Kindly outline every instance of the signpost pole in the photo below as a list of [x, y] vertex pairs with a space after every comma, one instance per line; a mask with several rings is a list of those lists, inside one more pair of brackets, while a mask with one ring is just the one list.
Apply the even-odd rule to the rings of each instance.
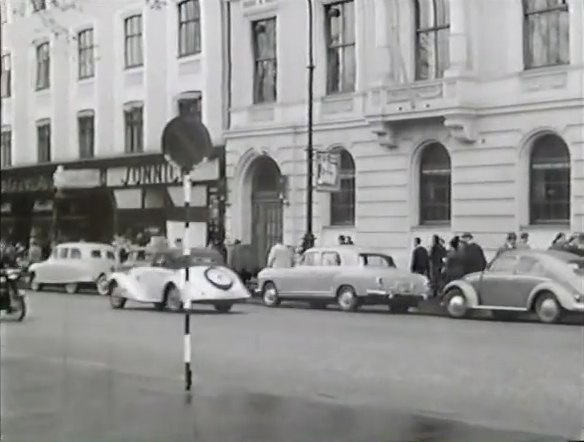
[[[189, 262], [190, 252], [189, 229], [189, 217], [191, 198], [191, 186], [192, 188], [191, 178], [189, 173], [183, 173], [183, 180], [184, 198], [185, 220], [183, 243], [183, 253], [186, 258], [185, 261], [185, 288], [189, 282]], [[185, 387], [186, 391], [190, 391], [192, 386], [191, 353], [190, 313], [191, 308], [191, 304], [190, 300], [184, 300], [184, 353], [185, 375]]]

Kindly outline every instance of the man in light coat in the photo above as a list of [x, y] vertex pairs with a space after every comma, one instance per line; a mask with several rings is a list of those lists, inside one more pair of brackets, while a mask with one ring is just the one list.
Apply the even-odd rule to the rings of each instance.
[[286, 268], [293, 267], [294, 263], [294, 254], [290, 247], [286, 246], [279, 240], [270, 250], [267, 263], [267, 267], [282, 268]]

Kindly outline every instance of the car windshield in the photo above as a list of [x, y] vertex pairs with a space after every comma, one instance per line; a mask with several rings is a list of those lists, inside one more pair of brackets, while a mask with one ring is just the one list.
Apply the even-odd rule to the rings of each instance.
[[379, 254], [360, 254], [360, 261], [364, 266], [371, 267], [396, 267], [393, 258], [390, 256]]

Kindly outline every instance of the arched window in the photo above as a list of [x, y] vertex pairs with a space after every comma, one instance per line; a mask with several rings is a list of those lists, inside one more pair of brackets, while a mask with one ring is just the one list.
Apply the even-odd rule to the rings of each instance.
[[531, 153], [530, 168], [530, 220], [532, 224], [547, 223], [568, 223], [570, 219], [570, 157], [568, 148], [563, 140], [555, 135], [549, 134], [542, 136], [535, 140]]
[[450, 23], [449, 0], [415, 0], [416, 54], [415, 78], [418, 80], [424, 80], [442, 78], [445, 70], [449, 67], [449, 45]]
[[449, 154], [445, 147], [438, 143], [434, 143], [425, 147], [421, 155], [420, 166], [420, 224], [445, 223], [450, 222], [451, 218], [451, 162]]
[[524, 16], [524, 63], [526, 69], [552, 65], [569, 64], [569, 19], [568, 0], [523, 0]]
[[340, 168], [339, 172], [340, 178], [340, 190], [336, 192], [331, 192], [330, 221], [331, 225], [355, 225], [355, 163], [350, 153], [344, 149], [339, 150], [340, 160]]

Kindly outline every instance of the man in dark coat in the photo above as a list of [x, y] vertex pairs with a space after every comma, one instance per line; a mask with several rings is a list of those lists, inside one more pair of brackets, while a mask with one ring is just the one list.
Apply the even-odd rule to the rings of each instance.
[[429, 257], [426, 248], [421, 245], [421, 239], [417, 237], [414, 241], [415, 248], [414, 248], [411, 267], [412, 272], [427, 276], [429, 271]]
[[474, 242], [472, 234], [466, 232], [461, 238], [463, 241], [464, 274], [466, 275], [471, 273], [482, 272], [486, 268], [487, 262], [482, 247]]

